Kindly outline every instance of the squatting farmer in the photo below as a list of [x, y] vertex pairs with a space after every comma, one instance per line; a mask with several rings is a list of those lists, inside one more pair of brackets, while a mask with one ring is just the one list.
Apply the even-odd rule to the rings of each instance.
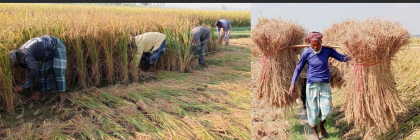
[[135, 66], [139, 65], [141, 61], [141, 59], [145, 60], [148, 65], [153, 65], [153, 70], [152, 74], [156, 76], [156, 70], [158, 58], [162, 55], [164, 55], [166, 51], [165, 45], [166, 43], [166, 35], [162, 33], [156, 32], [147, 32], [140, 35], [131, 38], [132, 42], [136, 44], [137, 49], [135, 61]]
[[218, 44], [221, 45], [222, 45], [223, 41], [227, 44], [225, 45], [228, 46], [230, 45], [229, 41], [229, 37], [231, 29], [232, 28], [231, 23], [230, 21], [225, 19], [220, 19], [222, 20], [218, 20], [215, 25], [216, 25], [216, 29], [218, 34]]
[[[28, 89], [32, 85], [35, 80], [37, 80], [35, 94], [31, 97], [25, 100], [25, 102], [32, 100], [39, 101], [41, 92], [56, 88], [60, 95], [60, 99], [59, 108], [63, 107], [65, 102], [66, 96], [65, 94], [66, 90], [66, 67], [67, 65], [66, 48], [63, 42], [59, 39], [53, 36], [45, 35], [45, 36], [34, 38], [29, 40], [17, 50], [13, 50], [8, 53], [12, 66], [20, 66], [28, 70], [26, 81], [21, 85], [17, 85], [14, 87], [16, 91], [20, 92], [24, 89]], [[38, 60], [40, 62], [40, 66], [37, 65]]]
[[208, 42], [210, 38], [210, 31], [207, 27], [201, 26], [197, 27], [196, 27], [191, 30], [190, 33], [192, 36], [193, 49], [194, 55], [199, 55], [199, 64], [203, 66], [207, 66], [207, 65], [204, 61], [205, 52], [207, 47]]
[[[301, 55], [300, 60], [295, 69], [289, 90], [289, 96], [294, 92], [295, 88], [294, 86], [299, 75], [306, 64], [308, 63], [307, 77], [306, 90], [306, 105], [307, 117], [309, 125], [313, 128], [315, 138], [319, 139], [317, 128], [318, 122], [321, 132], [321, 134], [324, 138], [328, 136], [328, 134], [324, 127], [325, 119], [333, 110], [331, 93], [331, 89], [329, 83], [330, 76], [328, 58], [331, 57], [341, 62], [347, 62], [350, 58], [346, 55], [341, 54], [332, 48], [322, 47], [322, 39], [323, 35], [318, 32], [311, 32], [305, 39], [305, 43], [310, 44], [310, 48], [306, 49]], [[318, 119], [319, 115], [321, 115], [321, 120]]]

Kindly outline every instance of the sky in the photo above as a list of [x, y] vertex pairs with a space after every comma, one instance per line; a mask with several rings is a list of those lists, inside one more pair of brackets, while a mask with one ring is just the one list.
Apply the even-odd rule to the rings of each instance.
[[228, 8], [228, 10], [236, 9], [234, 10], [246, 10], [250, 11], [251, 9], [251, 3], [165, 3], [165, 7], [178, 7], [182, 8], [199, 9], [211, 7], [217, 7], [219, 10], [223, 4], [224, 5]]
[[251, 26], [253, 27], [261, 16], [271, 19], [276, 19], [280, 18], [289, 21], [293, 21], [303, 26], [307, 32], [312, 31], [318, 31], [322, 32], [324, 29], [329, 27], [335, 22], [341, 22], [348, 19], [361, 20], [371, 17], [378, 17], [400, 22], [412, 35], [416, 35], [420, 34], [420, 20], [419, 16], [420, 12], [420, 3], [264, 3], [260, 4], [256, 3], [251, 3]]

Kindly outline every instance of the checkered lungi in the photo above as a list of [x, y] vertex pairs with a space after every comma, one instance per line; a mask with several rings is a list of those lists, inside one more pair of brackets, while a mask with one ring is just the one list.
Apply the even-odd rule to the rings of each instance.
[[44, 91], [56, 88], [58, 92], [65, 92], [66, 90], [66, 69], [67, 61], [66, 52], [66, 48], [64, 44], [61, 40], [58, 39], [58, 40], [54, 55], [54, 58], [52, 59], [41, 61], [39, 70], [40, 74], [37, 81], [37, 86], [36, 90], [39, 91]]
[[158, 59], [160, 56], [165, 54], [166, 50], [165, 43], [166, 45], [166, 39], [165, 39], [157, 50], [153, 51], [153, 53], [144, 52], [142, 56], [142, 60], [145, 60], [147, 64], [148, 64], [152, 65], [153, 63], [158, 61]]

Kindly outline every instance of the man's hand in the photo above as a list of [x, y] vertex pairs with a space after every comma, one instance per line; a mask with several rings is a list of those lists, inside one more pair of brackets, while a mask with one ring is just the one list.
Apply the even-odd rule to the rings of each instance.
[[345, 58], [349, 61], [351, 60], [351, 57], [347, 55]]
[[18, 92], [22, 91], [23, 89], [23, 87], [21, 86], [15, 86], [14, 89]]
[[295, 89], [294, 86], [295, 85], [291, 85], [289, 89], [289, 93], [288, 91], [289, 96], [293, 96], [291, 95], [293, 94]]

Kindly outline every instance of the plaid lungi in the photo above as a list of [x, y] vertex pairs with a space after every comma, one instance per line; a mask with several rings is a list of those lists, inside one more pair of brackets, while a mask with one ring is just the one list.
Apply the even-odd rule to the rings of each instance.
[[56, 88], [58, 92], [65, 92], [66, 90], [66, 67], [67, 61], [66, 52], [66, 48], [64, 44], [61, 40], [58, 40], [58, 42], [54, 53], [54, 57], [55, 58], [42, 61], [41, 60], [40, 67], [40, 74], [37, 81], [37, 91], [44, 91]]
[[158, 61], [159, 56], [164, 55], [166, 51], [166, 47], [165, 46], [166, 42], [166, 38], [162, 43], [159, 48], [152, 53], [144, 52], [142, 56], [142, 60], [145, 60], [147, 64], [148, 64], [152, 65], [153, 63]]

